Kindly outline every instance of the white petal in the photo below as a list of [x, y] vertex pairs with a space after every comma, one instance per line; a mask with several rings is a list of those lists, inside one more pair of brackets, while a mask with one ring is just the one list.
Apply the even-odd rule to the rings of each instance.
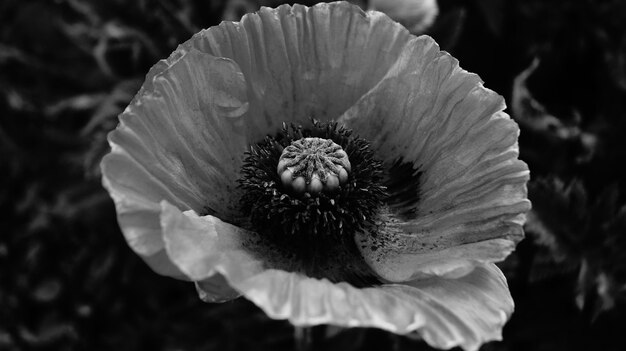
[[215, 214], [223, 218], [236, 217], [237, 189], [236, 181], [244, 152], [248, 147], [239, 117], [247, 110], [245, 81], [237, 66], [230, 60], [211, 56], [192, 49], [188, 50], [180, 49], [167, 60], [160, 62], [150, 72], [142, 88], [128, 108], [120, 116], [120, 126], [108, 136], [112, 150], [102, 161], [103, 183], [115, 201], [119, 222], [131, 248], [144, 257], [157, 272], [169, 275], [180, 275], [172, 264], [164, 260], [160, 223], [160, 201], [166, 200], [180, 208]]
[[227, 22], [199, 33], [182, 46], [192, 47], [215, 56], [230, 58], [238, 64], [246, 78], [250, 101], [250, 114], [245, 121], [255, 126], [250, 131], [250, 140], [258, 140], [268, 134], [273, 134], [281, 128], [282, 121], [306, 124], [313, 118], [324, 120], [337, 118], [385, 75], [410, 37], [408, 31], [381, 13], [377, 12], [365, 13], [355, 6], [345, 2], [327, 3], [308, 8], [302, 5], [282, 6], [275, 9], [263, 8], [256, 13], [245, 15], [239, 23]]
[[197, 282], [196, 286], [203, 300], [212, 302], [225, 301], [238, 296], [227, 282], [243, 281], [261, 273], [269, 268], [291, 268], [291, 263], [279, 252], [255, 233], [222, 221], [216, 217], [209, 215], [200, 217], [192, 210], [183, 212], [164, 200], [161, 204], [161, 214], [160, 219], [166, 251], [169, 258], [186, 278]]
[[[518, 126], [502, 111], [505, 107], [502, 97], [483, 87], [478, 77], [460, 69], [455, 58], [440, 50], [431, 38], [423, 36], [413, 40], [405, 49], [396, 63], [383, 80], [339, 119], [373, 144], [376, 155], [390, 164], [398, 159], [413, 164], [422, 174], [418, 186], [420, 198], [414, 209], [417, 215], [413, 218], [395, 218], [392, 223], [383, 223], [380, 233], [394, 240], [380, 240], [365, 233], [357, 240], [366, 259], [383, 278], [394, 282], [426, 275], [425, 269], [443, 274], [450, 270], [459, 271], [464, 265], [468, 271], [475, 262], [491, 262], [503, 259], [523, 236], [522, 226], [525, 220], [525, 212], [530, 209], [526, 188], [529, 175], [527, 165], [518, 159]], [[438, 262], [438, 267], [431, 266], [426, 262]]]
[[278, 270], [268, 270], [244, 281], [230, 281], [234, 287], [260, 307], [271, 317], [277, 319], [287, 319], [294, 324], [303, 326], [327, 324], [349, 327], [374, 327], [400, 334], [416, 333], [432, 346], [446, 349], [459, 346], [467, 350], [476, 350], [483, 342], [501, 339], [502, 327], [513, 310], [513, 303], [504, 277], [495, 265], [477, 266], [470, 274], [458, 279], [447, 279], [439, 277], [409, 283], [359, 289], [345, 283], [334, 284], [325, 279], [320, 280]]
[[161, 218], [167, 253], [180, 270], [191, 279], [198, 281], [197, 286], [202, 298], [206, 301], [216, 302], [231, 299], [241, 294], [262, 308], [271, 318], [288, 320], [297, 326], [328, 324], [350, 327], [376, 327], [400, 334], [416, 333], [433, 346], [441, 348], [460, 346], [468, 350], [474, 350], [483, 342], [500, 339], [502, 327], [513, 310], [513, 303], [504, 277], [495, 265], [479, 265], [470, 273], [458, 279], [437, 277], [405, 283], [358, 289], [346, 283], [334, 284], [325, 279], [316, 279], [274, 268], [289, 265], [263, 246], [256, 234], [223, 222], [212, 216], [199, 217], [192, 211], [182, 212], [163, 201]]
[[193, 211], [182, 212], [172, 205], [164, 201], [160, 204], [162, 208], [161, 222], [166, 251], [169, 257], [186, 276], [195, 281], [201, 281], [220, 272], [232, 279], [243, 280], [264, 270], [264, 263], [260, 255], [262, 251], [244, 248], [253, 244], [257, 234], [224, 222], [213, 216], [200, 217]]

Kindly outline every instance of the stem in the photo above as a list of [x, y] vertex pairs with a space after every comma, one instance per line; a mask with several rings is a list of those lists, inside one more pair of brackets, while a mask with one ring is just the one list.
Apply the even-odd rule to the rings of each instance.
[[313, 327], [305, 327], [295, 326], [294, 332], [295, 344], [295, 351], [308, 351], [313, 349], [313, 340], [312, 333]]

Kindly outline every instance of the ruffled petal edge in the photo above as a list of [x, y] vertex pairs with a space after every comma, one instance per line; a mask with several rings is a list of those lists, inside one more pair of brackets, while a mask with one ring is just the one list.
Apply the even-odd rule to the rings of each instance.
[[217, 302], [229, 300], [240, 294], [253, 302], [274, 319], [286, 319], [295, 325], [304, 326], [329, 324], [346, 327], [375, 327], [399, 334], [417, 335], [434, 347], [447, 348], [459, 346], [467, 350], [476, 350], [483, 342], [501, 339], [502, 327], [512, 312], [513, 304], [505, 278], [494, 264], [478, 265], [470, 272], [456, 279], [435, 277], [398, 284], [389, 284], [365, 288], [356, 288], [347, 283], [333, 283], [325, 279], [317, 279], [279, 269], [274, 269], [261, 258], [272, 257], [270, 252], [261, 252], [262, 247], [256, 247], [255, 234], [221, 221], [211, 216], [200, 217], [192, 211], [182, 212], [166, 202], [162, 202], [162, 222], [165, 247], [170, 258], [185, 275], [195, 281], [201, 298], [206, 301]]
[[369, 140], [378, 157], [390, 165], [399, 160], [412, 165], [413, 169], [420, 172], [419, 184], [414, 184], [420, 200], [403, 205], [402, 212], [411, 212], [416, 214], [408, 217], [396, 215], [393, 209], [383, 215], [379, 226], [357, 236], [357, 244], [366, 260], [381, 277], [390, 281], [399, 282], [433, 274], [459, 274], [464, 270], [469, 272], [474, 264], [501, 261], [524, 236], [522, 226], [525, 221], [525, 214], [530, 208], [526, 186], [529, 176], [528, 166], [518, 158], [519, 152], [517, 140], [520, 128], [503, 110], [505, 106], [503, 98], [485, 87], [479, 77], [460, 68], [457, 60], [439, 48], [431, 37], [421, 36], [412, 39], [387, 75], [340, 118], [341, 122], [363, 137]]
[[274, 319], [288, 319], [293, 325], [304, 326], [328, 324], [346, 327], [375, 327], [398, 334], [418, 335], [433, 347], [445, 349], [459, 346], [466, 350], [476, 350], [486, 341], [501, 340], [501, 332], [514, 307], [505, 278], [494, 264], [477, 266], [472, 272], [458, 279], [449, 279], [438, 277], [413, 282], [358, 289], [346, 283], [332, 283], [324, 279], [320, 280], [278, 270], [266, 270], [244, 281], [228, 281], [244, 296], [255, 303]]

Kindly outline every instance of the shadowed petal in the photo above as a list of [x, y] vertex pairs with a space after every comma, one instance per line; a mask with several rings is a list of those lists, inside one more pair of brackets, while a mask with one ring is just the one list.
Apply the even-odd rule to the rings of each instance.
[[201, 300], [205, 302], [216, 303], [229, 301], [240, 296], [241, 294], [232, 288], [221, 274], [218, 273], [210, 277], [197, 282], [195, 282], [196, 286], [196, 289]]
[[387, 15], [407, 28], [411, 33], [416, 34], [422, 33], [433, 24], [438, 13], [438, 8], [436, 0], [371, 0], [368, 5], [373, 9], [383, 12]]
[[[457, 270], [466, 264], [469, 271], [473, 262], [489, 262], [503, 259], [523, 236], [522, 225], [525, 220], [525, 212], [530, 209], [526, 188], [529, 175], [527, 165], [518, 159], [518, 126], [502, 111], [505, 107], [502, 97], [483, 87], [479, 77], [460, 69], [456, 60], [448, 54], [441, 51], [431, 38], [424, 36], [414, 39], [405, 49], [394, 66], [379, 84], [342, 116], [341, 121], [371, 142], [377, 156], [389, 163], [399, 160], [410, 163], [421, 172], [419, 184], [412, 184], [418, 189], [419, 202], [407, 205], [416, 215], [411, 218], [382, 217], [381, 227], [374, 229], [383, 234], [376, 238], [364, 232], [357, 240], [366, 259], [381, 276], [391, 281], [403, 281], [424, 275], [422, 268], [428, 266], [431, 272], [445, 274], [448, 269]], [[441, 267], [433, 267], [425, 262], [438, 262]], [[448, 256], [454, 264], [445, 261]]]

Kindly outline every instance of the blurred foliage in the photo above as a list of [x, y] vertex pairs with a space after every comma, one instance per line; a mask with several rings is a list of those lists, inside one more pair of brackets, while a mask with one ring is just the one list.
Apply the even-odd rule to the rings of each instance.
[[[100, 184], [98, 161], [107, 150], [106, 133], [117, 125], [116, 117], [134, 96], [150, 66], [200, 29], [219, 23], [223, 19], [236, 20], [244, 13], [280, 4], [281, 0], [141, 0], [137, 1], [39, 0], [0, 2], [0, 205], [0, 350], [133, 350], [140, 349], [183, 350], [293, 349], [294, 329], [286, 322], [270, 320], [258, 309], [243, 299], [219, 305], [201, 303], [191, 285], [154, 274], [129, 250], [117, 226], [113, 204]], [[626, 2], [619, 0], [440, 0], [438, 19], [428, 32], [460, 61], [463, 68], [479, 74], [490, 88], [506, 96], [512, 117], [521, 125], [521, 158], [529, 164], [533, 178], [529, 187], [534, 207], [527, 225], [528, 238], [503, 265], [518, 308], [505, 329], [504, 341], [485, 345], [482, 350], [625, 350], [626, 343], [621, 334], [626, 323], [626, 176], [626, 126]], [[343, 350], [372, 349], [429, 349], [422, 343], [376, 330], [356, 329], [342, 332], [322, 327], [314, 328], [315, 348]], [[354, 1], [366, 7], [367, 1]]]

